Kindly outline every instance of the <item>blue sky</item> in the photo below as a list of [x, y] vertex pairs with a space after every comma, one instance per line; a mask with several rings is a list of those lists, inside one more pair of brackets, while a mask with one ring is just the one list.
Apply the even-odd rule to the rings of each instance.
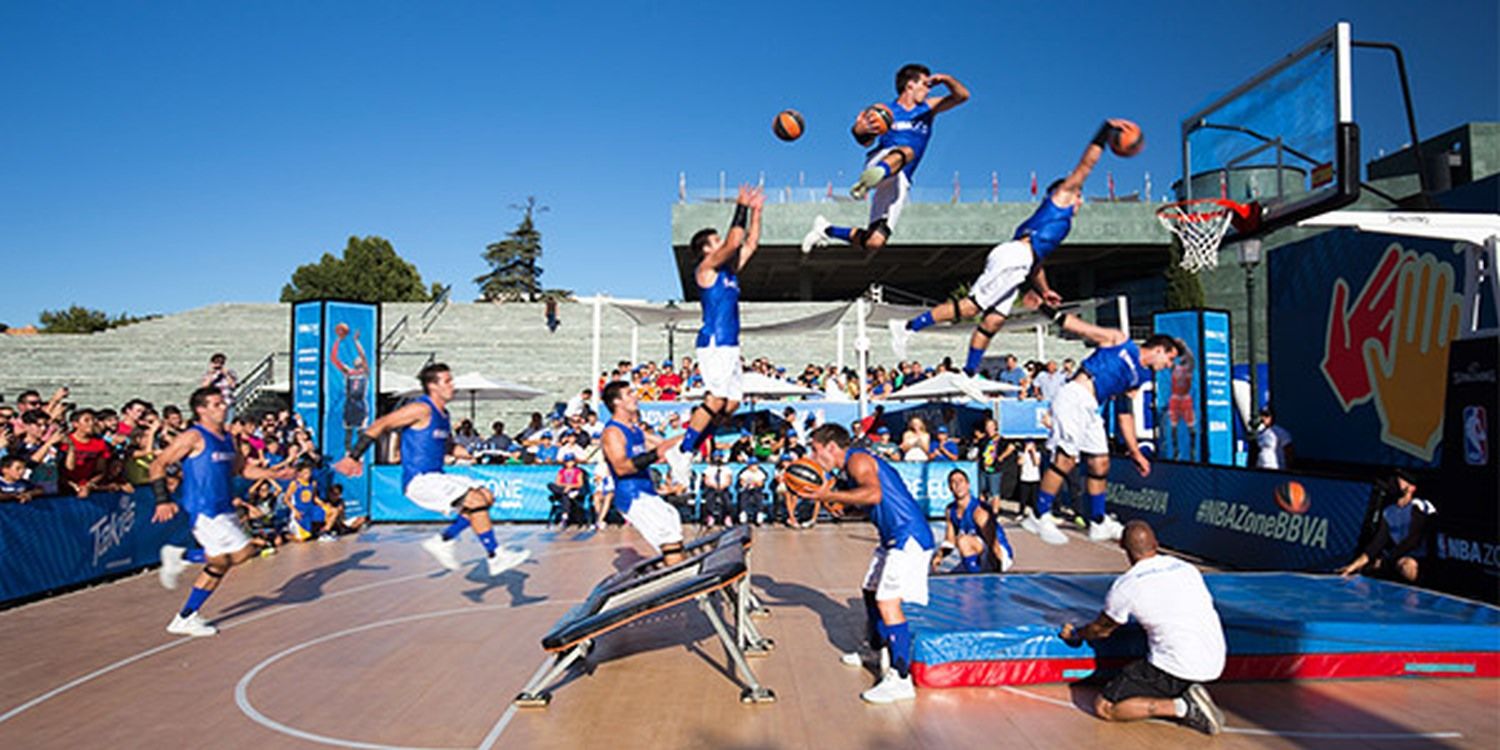
[[[1133, 161], [1108, 161], [1121, 193], [1137, 189], [1150, 171], [1158, 194], [1181, 172], [1174, 144], [1180, 116], [1345, 17], [1358, 38], [1396, 42], [1406, 51], [1423, 136], [1469, 121], [1500, 119], [1499, 21], [1494, 0], [1443, 2], [1422, 17], [1410, 2], [1269, 2], [1152, 3], [900, 3], [826, 4], [628, 3], [8, 2], [0, 9], [0, 252], [11, 273], [0, 302], [0, 323], [30, 324], [39, 310], [79, 303], [113, 312], [170, 312], [219, 301], [273, 301], [295, 266], [342, 248], [348, 235], [385, 235], [428, 279], [456, 283], [460, 299], [473, 299], [482, 249], [519, 219], [507, 206], [535, 194], [551, 211], [541, 216], [547, 285], [657, 299], [678, 296], [669, 250], [669, 210], [682, 171], [693, 189], [767, 175], [768, 184], [850, 182], [860, 158], [846, 130], [855, 110], [891, 95], [894, 69], [920, 60], [969, 84], [974, 100], [940, 118], [917, 185], [947, 189], [956, 170], [967, 188], [983, 190], [998, 170], [1005, 195], [1021, 194], [1033, 169], [1044, 179], [1068, 168], [1102, 116], [1130, 116], [1147, 132], [1148, 149]], [[1406, 141], [1395, 77], [1387, 57], [1364, 51], [1356, 56], [1356, 102], [1367, 158]], [[772, 114], [788, 105], [804, 112], [809, 133], [796, 144], [781, 144], [768, 132]]]

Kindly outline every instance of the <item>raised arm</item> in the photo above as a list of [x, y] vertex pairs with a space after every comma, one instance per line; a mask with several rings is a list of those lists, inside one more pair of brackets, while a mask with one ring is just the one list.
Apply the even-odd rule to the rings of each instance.
[[339, 350], [343, 340], [344, 336], [336, 336], [330, 351], [330, 357], [334, 365], [339, 372], [347, 377], [351, 368], [344, 364], [339, 357]]
[[751, 190], [747, 185], [740, 185], [737, 197], [735, 214], [730, 227], [721, 245], [713, 251], [703, 256], [696, 269], [696, 278], [701, 287], [712, 283], [712, 277], [718, 268], [725, 263], [739, 251], [744, 241], [749, 217], [749, 206]]
[[929, 86], [945, 85], [948, 89], [948, 94], [941, 96], [931, 96], [925, 101], [935, 114], [949, 110], [967, 101], [970, 97], [970, 92], [964, 85], [951, 75], [943, 74], [934, 74], [928, 77]]
[[1075, 315], [1069, 314], [1064, 320], [1062, 327], [1064, 331], [1072, 333], [1095, 343], [1100, 346], [1114, 346], [1122, 343], [1128, 339], [1126, 333], [1118, 329], [1103, 327], [1088, 323]]
[[765, 197], [764, 190], [757, 186], [751, 192], [749, 205], [750, 211], [749, 227], [746, 240], [739, 254], [737, 270], [743, 269], [757, 250], [761, 231], [762, 213]]

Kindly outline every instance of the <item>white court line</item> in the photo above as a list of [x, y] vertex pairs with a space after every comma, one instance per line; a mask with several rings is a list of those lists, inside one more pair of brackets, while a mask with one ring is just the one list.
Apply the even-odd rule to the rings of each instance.
[[[1427, 739], [1460, 739], [1464, 736], [1459, 732], [1401, 732], [1379, 733], [1349, 732], [1325, 732], [1232, 727], [1226, 725], [1222, 732], [1230, 734], [1291, 738], [1310, 738], [1334, 740], [1402, 740]], [[1010, 686], [1000, 686], [1001, 690], [1017, 695], [1064, 708], [1081, 711], [1077, 705], [1071, 702], [1053, 698]]]
[[[517, 705], [512, 701], [500, 718], [487, 734], [476, 750], [491, 750], [518, 711]], [[546, 670], [550, 668], [552, 659], [550, 658], [544, 661], [528, 680], [525, 684], [529, 685], [543, 674]]]

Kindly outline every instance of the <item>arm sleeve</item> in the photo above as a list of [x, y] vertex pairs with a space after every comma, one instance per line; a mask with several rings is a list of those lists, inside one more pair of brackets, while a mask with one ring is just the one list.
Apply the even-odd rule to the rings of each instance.
[[1115, 580], [1106, 596], [1105, 605], [1103, 613], [1116, 623], [1123, 624], [1128, 622], [1131, 614], [1131, 607], [1129, 586], [1123, 577]]
[[1411, 551], [1422, 544], [1426, 537], [1427, 525], [1429, 521], [1429, 514], [1422, 512], [1414, 512], [1412, 515], [1409, 533], [1406, 538], [1400, 541], [1393, 550], [1392, 557], [1396, 559], [1409, 555]]
[[1383, 516], [1382, 516], [1376, 531], [1364, 551], [1365, 556], [1372, 561], [1379, 559], [1381, 551], [1391, 542], [1389, 525]]

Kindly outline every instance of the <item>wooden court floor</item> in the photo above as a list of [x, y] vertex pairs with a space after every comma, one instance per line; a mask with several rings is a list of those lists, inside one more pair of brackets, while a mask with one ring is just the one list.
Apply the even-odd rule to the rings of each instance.
[[[752, 583], [774, 614], [759, 624], [777, 649], [751, 665], [780, 699], [771, 705], [743, 706], [727, 673], [727, 658], [703, 615], [689, 605], [659, 613], [601, 639], [589, 669], [557, 689], [549, 709], [513, 709], [510, 700], [545, 661], [540, 636], [606, 574], [639, 558], [642, 548], [631, 531], [550, 532], [534, 526], [501, 527], [500, 537], [533, 550], [533, 561], [492, 581], [476, 571], [480, 548], [468, 534], [460, 547], [473, 564], [463, 573], [443, 573], [416, 545], [431, 527], [381, 526], [349, 540], [295, 547], [235, 569], [204, 611], [223, 631], [210, 639], [171, 638], [162, 630], [185, 593], [160, 589], [153, 572], [0, 612], [0, 748], [150, 747], [707, 748], [1097, 748], [1157, 750], [1168, 747], [1489, 748], [1500, 746], [1500, 681], [1453, 679], [1230, 684], [1213, 687], [1231, 730], [1213, 739], [1167, 724], [1111, 725], [1090, 717], [1091, 689], [1062, 686], [920, 691], [916, 702], [870, 707], [857, 698], [873, 676], [838, 662], [864, 628], [857, 588], [875, 537], [868, 525], [823, 525], [811, 530], [766, 529], [757, 538]], [[1017, 530], [1018, 571], [1116, 571], [1126, 567], [1122, 552], [1076, 535], [1068, 546], [1054, 549]]]

